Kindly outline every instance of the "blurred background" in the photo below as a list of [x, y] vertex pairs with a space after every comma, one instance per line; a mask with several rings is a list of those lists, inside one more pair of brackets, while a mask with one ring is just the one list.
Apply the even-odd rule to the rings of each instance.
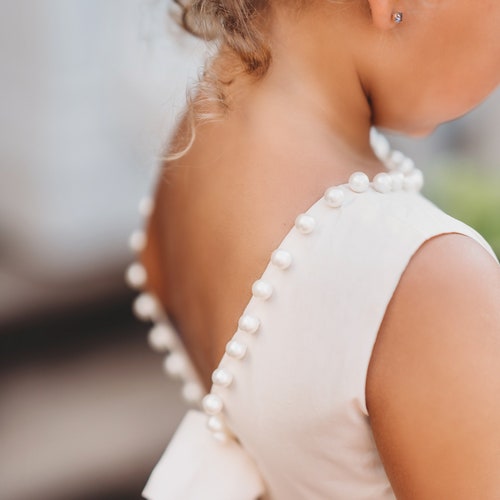
[[[125, 268], [134, 259], [127, 247], [128, 234], [142, 223], [136, 207], [140, 199], [153, 189], [160, 151], [183, 107], [186, 87], [195, 80], [206, 52], [202, 45], [178, 29], [168, 16], [169, 0], [0, 0], [0, 91], [0, 461], [0, 500], [84, 500], [139, 499], [143, 485], [185, 410], [179, 395], [180, 387], [162, 374], [161, 360], [146, 344], [148, 326], [135, 320], [130, 307], [135, 294], [128, 290], [123, 279]], [[477, 228], [500, 255], [500, 145], [496, 131], [500, 118], [500, 95], [499, 91], [468, 116], [442, 127], [433, 137], [421, 141], [391, 138], [393, 145], [413, 157], [426, 174], [425, 194], [448, 212]]]

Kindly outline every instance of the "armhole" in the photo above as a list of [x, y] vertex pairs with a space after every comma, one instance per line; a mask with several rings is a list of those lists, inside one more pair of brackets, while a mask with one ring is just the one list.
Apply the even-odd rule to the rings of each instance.
[[498, 265], [499, 261], [498, 258], [491, 247], [482, 236], [473, 229], [467, 226], [463, 229], [453, 229], [434, 233], [424, 236], [418, 243], [413, 250], [410, 251], [407, 257], [406, 262], [402, 267], [400, 271], [396, 286], [394, 287], [386, 304], [384, 312], [379, 323], [376, 328], [370, 352], [366, 366], [366, 371], [364, 375], [364, 386], [362, 411], [368, 417], [370, 417], [367, 402], [367, 383], [370, 371], [373, 355], [378, 338], [388, 310], [398, 289], [401, 282], [402, 278], [414, 257], [424, 248], [426, 244], [433, 240], [446, 235], [456, 234], [464, 236], [480, 245], [494, 260]]

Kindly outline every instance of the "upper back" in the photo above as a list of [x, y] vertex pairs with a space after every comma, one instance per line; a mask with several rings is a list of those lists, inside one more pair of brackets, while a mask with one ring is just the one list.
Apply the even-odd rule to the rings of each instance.
[[[155, 195], [155, 209], [148, 222], [148, 243], [141, 257], [148, 272], [148, 287], [154, 291], [180, 333], [198, 371], [209, 388], [211, 373], [220, 359], [241, 313], [251, 296], [251, 284], [264, 270], [270, 254], [293, 226], [296, 215], [305, 210], [320, 197], [328, 186], [344, 182], [354, 167], [341, 169], [332, 168], [334, 161], [319, 161], [314, 165], [291, 161], [293, 153], [289, 144], [282, 158], [276, 155], [276, 143], [266, 147], [266, 143], [241, 131], [241, 125], [228, 119], [222, 123], [205, 124], [198, 133], [196, 142], [184, 158], [164, 166], [159, 175]], [[251, 147], [258, 140], [259, 148]]]

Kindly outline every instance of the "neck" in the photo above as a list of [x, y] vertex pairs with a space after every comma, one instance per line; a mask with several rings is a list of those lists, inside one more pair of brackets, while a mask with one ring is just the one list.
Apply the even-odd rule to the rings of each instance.
[[[350, 45], [345, 41], [357, 37], [357, 24], [353, 22], [352, 7], [347, 8], [345, 3], [343, 9], [336, 9], [338, 16], [331, 20], [331, 27], [328, 33], [318, 33], [317, 12], [309, 14], [303, 12], [298, 16], [284, 15], [280, 12], [274, 19], [270, 32], [273, 60], [268, 73], [260, 81], [244, 83], [235, 92], [231, 99], [248, 126], [262, 132], [261, 140], [274, 142], [279, 148], [288, 143], [287, 150], [303, 163], [308, 150], [316, 162], [322, 158], [331, 165], [349, 165], [349, 170], [354, 169], [376, 172], [383, 168], [373, 154], [369, 142], [369, 132], [371, 125], [371, 108], [355, 63], [355, 42]], [[318, 38], [324, 38], [324, 44], [318, 44]], [[300, 152], [294, 151], [298, 144], [301, 148]], [[321, 23], [322, 26], [330, 26], [330, 23]]]

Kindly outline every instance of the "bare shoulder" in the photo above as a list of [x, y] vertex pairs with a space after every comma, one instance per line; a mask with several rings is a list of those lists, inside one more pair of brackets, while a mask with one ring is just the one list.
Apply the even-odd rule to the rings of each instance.
[[491, 500], [500, 498], [500, 358], [500, 266], [484, 248], [471, 238], [458, 234], [445, 234], [428, 240], [414, 255], [405, 271], [389, 305], [376, 342], [367, 377], [367, 404], [374, 436], [383, 462], [398, 499], [452, 498], [458, 500], [476, 498]]

